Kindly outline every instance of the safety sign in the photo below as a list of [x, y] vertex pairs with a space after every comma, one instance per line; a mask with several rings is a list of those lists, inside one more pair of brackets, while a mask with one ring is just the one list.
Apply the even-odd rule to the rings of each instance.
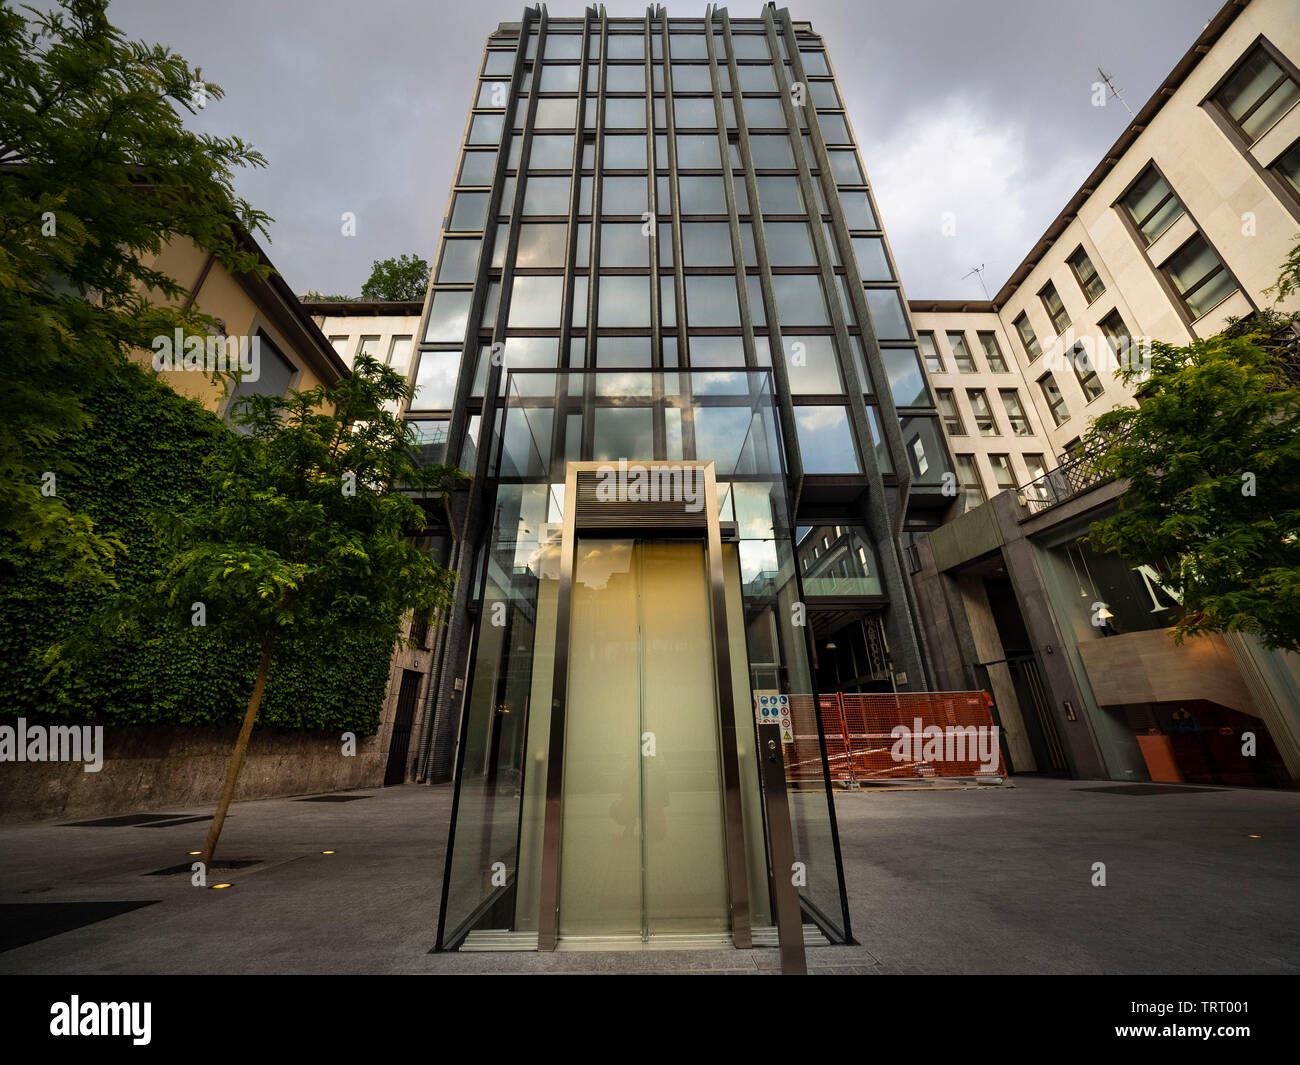
[[789, 696], [772, 691], [754, 691], [755, 718], [758, 724], [775, 724], [780, 727], [782, 743], [791, 745], [794, 740]]

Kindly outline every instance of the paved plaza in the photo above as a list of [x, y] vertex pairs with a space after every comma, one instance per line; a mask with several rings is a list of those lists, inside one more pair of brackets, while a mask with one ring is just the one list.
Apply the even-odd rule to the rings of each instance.
[[[1300, 973], [1300, 793], [1020, 778], [1009, 788], [840, 793], [836, 805], [856, 945], [809, 949], [808, 962], [813, 973]], [[771, 972], [780, 968], [776, 949], [685, 951], [432, 954], [451, 788], [409, 786], [341, 794], [342, 802], [276, 798], [235, 804], [217, 858], [253, 863], [218, 873], [227, 890], [195, 889], [187, 874], [147, 875], [189, 861], [204, 839], [210, 809], [158, 811], [176, 817], [103, 827], [48, 822], [0, 827], [0, 972], [29, 974], [208, 973]], [[1092, 886], [1098, 861], [1105, 864], [1105, 887]]]

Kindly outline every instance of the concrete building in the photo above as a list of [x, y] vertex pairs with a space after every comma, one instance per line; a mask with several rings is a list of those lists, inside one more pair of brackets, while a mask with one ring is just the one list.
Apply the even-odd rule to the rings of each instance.
[[[1115, 370], [1148, 337], [1181, 345], [1219, 332], [1230, 317], [1245, 317], [1273, 303], [1264, 290], [1274, 283], [1300, 228], [1300, 23], [1293, 0], [1235, 0], [1224, 5], [993, 299], [985, 301], [912, 301], [910, 307], [958, 477], [952, 519], [919, 546], [916, 580], [936, 680], [940, 687], [986, 687], [995, 694], [1014, 769], [1131, 780], [1182, 779], [1209, 783], [1286, 784], [1300, 774], [1300, 664], [1294, 655], [1268, 654], [1249, 638], [1209, 636], [1175, 647], [1167, 635], [1179, 607], [1161, 582], [1163, 559], [1132, 569], [1113, 556], [1099, 556], [1082, 539], [1092, 521], [1111, 513], [1124, 486], [1101, 484], [1076, 445], [1094, 416], [1134, 398]], [[1262, 752], [1252, 760], [1240, 757], [1241, 734], [1259, 732]]]

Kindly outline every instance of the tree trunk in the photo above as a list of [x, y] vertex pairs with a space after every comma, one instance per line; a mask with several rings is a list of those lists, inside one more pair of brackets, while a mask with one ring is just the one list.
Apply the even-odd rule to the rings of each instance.
[[214, 817], [207, 836], [200, 860], [207, 869], [211, 862], [235, 791], [238, 778], [246, 753], [269, 671], [275, 637], [273, 633], [267, 633], [263, 640], [261, 657], [257, 675], [240, 732], [228, 766], [226, 778]]

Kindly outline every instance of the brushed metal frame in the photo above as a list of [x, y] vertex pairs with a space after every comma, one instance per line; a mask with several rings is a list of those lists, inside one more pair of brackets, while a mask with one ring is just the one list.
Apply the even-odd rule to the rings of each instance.
[[763, 723], [757, 726], [760, 765], [767, 822], [774, 913], [783, 974], [807, 974], [799, 894], [791, 876], [795, 859], [792, 828], [780, 730], [776, 724]]
[[[739, 949], [753, 946], [748, 890], [747, 864], [736, 737], [735, 693], [732, 678], [714, 461], [678, 460], [638, 462], [648, 468], [668, 466], [701, 468], [705, 479], [706, 519], [706, 553], [712, 614], [720, 753], [723, 785], [724, 829], [732, 944]], [[572, 588], [578, 527], [576, 510], [578, 473], [608, 467], [608, 462], [567, 462], [566, 481], [547, 773], [538, 924], [538, 950], [555, 950], [558, 941], [565, 729]], [[653, 526], [637, 532], [653, 534]]]

